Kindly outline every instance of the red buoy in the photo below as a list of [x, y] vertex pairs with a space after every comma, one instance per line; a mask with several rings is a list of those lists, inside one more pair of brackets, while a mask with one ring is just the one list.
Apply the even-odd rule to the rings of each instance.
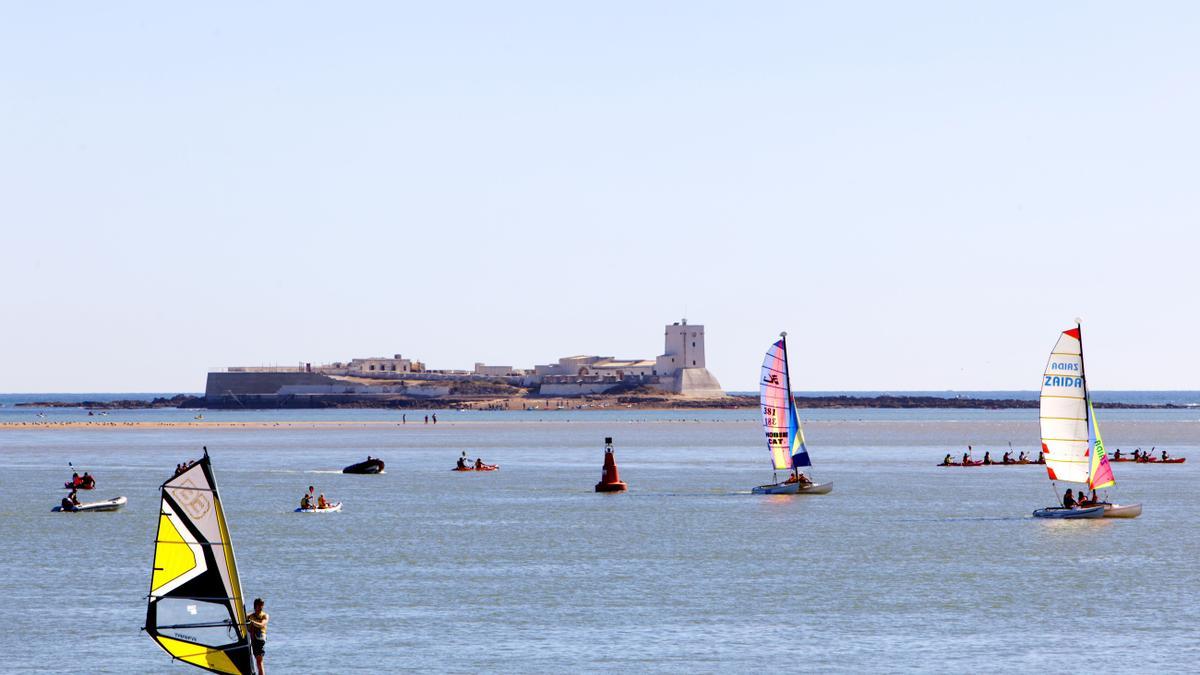
[[611, 437], [606, 437], [605, 442], [605, 451], [602, 478], [600, 482], [595, 485], [595, 492], [617, 492], [627, 490], [627, 485], [620, 480], [613, 450]]

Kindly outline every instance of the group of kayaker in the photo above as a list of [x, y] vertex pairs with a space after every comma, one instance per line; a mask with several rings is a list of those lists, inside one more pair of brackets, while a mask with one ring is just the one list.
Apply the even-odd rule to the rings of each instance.
[[315, 486], [309, 485], [307, 493], [303, 495], [300, 501], [300, 508], [303, 510], [322, 510], [332, 508], [334, 505], [327, 501], [325, 496], [322, 492], [314, 498]]
[[66, 485], [74, 490], [81, 489], [91, 490], [95, 488], [95, 478], [85, 471], [81, 477], [77, 472], [73, 473], [71, 481]]
[[1018, 457], [1014, 459], [1012, 450], [1005, 452], [1000, 462], [991, 458], [990, 451], [986, 451], [983, 460], [975, 460], [971, 459], [972, 448], [968, 445], [968, 450], [963, 453], [961, 463], [953, 461], [952, 455], [948, 452], [939, 466], [980, 466], [1030, 464], [1046, 464], [1043, 454], [1040, 450], [1036, 460], [1030, 459], [1026, 452], [1021, 451]]
[[1166, 450], [1161, 451], [1159, 457], [1154, 456], [1155, 447], [1152, 447], [1151, 451], [1143, 451], [1139, 448], [1135, 449], [1131, 454], [1132, 459], [1126, 459], [1122, 457], [1122, 451], [1118, 448], [1114, 453], [1112, 457], [1114, 461], [1131, 461], [1144, 463], [1163, 462], [1169, 462], [1175, 459], [1169, 456]]

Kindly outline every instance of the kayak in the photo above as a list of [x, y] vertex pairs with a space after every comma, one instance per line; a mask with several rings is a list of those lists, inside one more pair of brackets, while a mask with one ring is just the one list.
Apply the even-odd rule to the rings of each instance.
[[1103, 517], [1108, 518], [1135, 518], [1141, 515], [1142, 511], [1142, 504], [1134, 504], [1124, 505], [1108, 503], [1102, 503], [1104, 510]]
[[116, 511], [126, 504], [127, 498], [123, 496], [122, 496], [98, 502], [83, 503], [68, 509], [64, 509], [61, 505], [53, 508], [51, 512], [85, 512]]
[[1099, 505], [1086, 508], [1074, 508], [1052, 507], [1040, 509], [1033, 512], [1034, 517], [1042, 518], [1065, 519], [1092, 519], [1104, 517], [1104, 506]]
[[1172, 458], [1165, 460], [1160, 460], [1160, 463], [1173, 464], [1178, 464], [1186, 462], [1186, 458]]
[[323, 513], [340, 512], [342, 507], [342, 502], [336, 502], [324, 509], [312, 508], [307, 509], [299, 508], [294, 509], [294, 512], [299, 513]]
[[346, 467], [341, 471], [346, 474], [380, 474], [384, 473], [385, 463], [381, 460], [377, 458], [372, 458]]
[[501, 467], [498, 465], [485, 465], [481, 468], [477, 469], [472, 466], [464, 468], [459, 468], [457, 467], [451, 470], [457, 472], [490, 471], [496, 471]]
[[95, 489], [94, 483], [89, 485], [85, 485], [73, 486], [69, 481], [64, 484], [64, 489], [89, 490]]
[[751, 492], [754, 494], [826, 494], [832, 491], [832, 482], [822, 483], [802, 483], [798, 481], [791, 481], [754, 487]]

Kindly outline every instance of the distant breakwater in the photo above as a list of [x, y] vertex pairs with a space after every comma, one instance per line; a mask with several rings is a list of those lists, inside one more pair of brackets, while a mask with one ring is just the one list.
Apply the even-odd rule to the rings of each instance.
[[[209, 409], [316, 409], [330, 408], [395, 409], [429, 409], [470, 408], [502, 401], [518, 404], [526, 398], [480, 397], [416, 398], [395, 397], [379, 398], [310, 395], [285, 398], [267, 397], [244, 397], [239, 403], [226, 400], [210, 402], [201, 396], [179, 395], [149, 399], [125, 399], [98, 401], [33, 401], [13, 403], [14, 407], [76, 408], [100, 410], [166, 408]], [[831, 395], [811, 396], [798, 395], [794, 397], [799, 408], [851, 409], [856, 408], [899, 409], [1036, 409], [1040, 401], [1034, 399], [883, 395], [871, 396]], [[570, 407], [614, 406], [651, 409], [660, 408], [716, 409], [758, 407], [758, 396], [738, 394], [719, 399], [694, 399], [676, 396], [625, 395], [574, 397], [550, 397]], [[1137, 403], [1109, 401], [1093, 403], [1096, 408], [1117, 409], [1185, 409], [1196, 407], [1172, 403]]]

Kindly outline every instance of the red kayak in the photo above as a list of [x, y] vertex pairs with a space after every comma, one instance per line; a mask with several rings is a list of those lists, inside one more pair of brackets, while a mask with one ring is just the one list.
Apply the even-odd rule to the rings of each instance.
[[473, 467], [458, 468], [458, 466], [451, 471], [460, 472], [489, 471], [495, 471], [499, 469], [499, 465], [484, 465], [483, 467], [477, 469]]
[[1171, 464], [1180, 464], [1185, 462], [1187, 458], [1171, 458], [1166, 460], [1160, 460], [1160, 463]]

